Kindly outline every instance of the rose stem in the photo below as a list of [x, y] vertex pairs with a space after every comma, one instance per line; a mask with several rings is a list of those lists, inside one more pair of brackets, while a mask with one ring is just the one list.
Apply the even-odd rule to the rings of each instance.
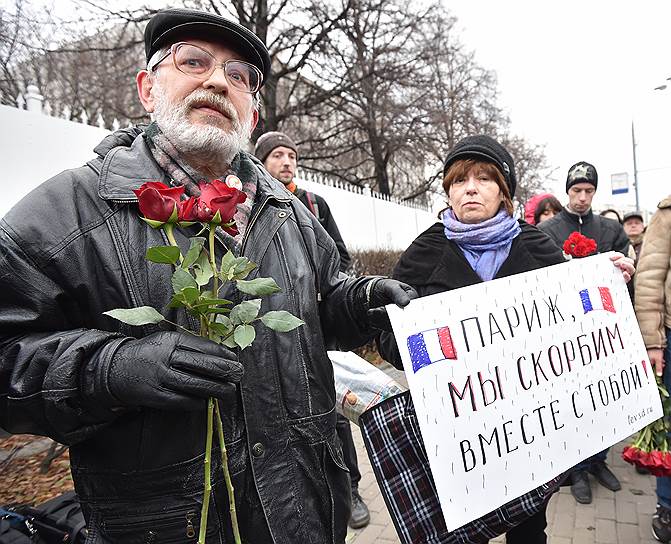
[[215, 400], [215, 415], [219, 439], [222, 462], [222, 467], [224, 474], [229, 500], [229, 505], [231, 521], [234, 536], [235, 544], [241, 544], [235, 501], [234, 488], [232, 483], [228, 466], [228, 460], [227, 451], [224, 438], [222, 421], [221, 419], [218, 400]]
[[202, 509], [201, 512], [198, 544], [206, 544], [205, 537], [206, 537], [208, 513], [211, 490], [211, 453], [212, 447], [213, 425], [214, 399], [208, 399], [207, 420], [207, 431], [204, 466], [204, 489]]

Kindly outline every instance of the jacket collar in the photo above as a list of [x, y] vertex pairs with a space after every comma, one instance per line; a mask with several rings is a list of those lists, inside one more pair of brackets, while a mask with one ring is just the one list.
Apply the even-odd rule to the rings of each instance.
[[[129, 145], [130, 139], [118, 140], [119, 145], [108, 150], [102, 147], [105, 153], [104, 158], [91, 161], [89, 165], [99, 174], [98, 183], [98, 194], [102, 199], [123, 202], [134, 202], [138, 200], [133, 191], [145, 183], [151, 181], [160, 181], [169, 184], [169, 179], [154, 159], [149, 148], [141, 132], [133, 134], [135, 137]], [[232, 164], [232, 168], [241, 179], [249, 179], [249, 175], [256, 177], [258, 183], [257, 196], [271, 197], [279, 201], [291, 201], [291, 195], [280, 182], [273, 179], [266, 171], [259, 160], [244, 151], [237, 155]], [[102, 150], [100, 146], [95, 151]]]
[[580, 215], [575, 212], [571, 211], [567, 206], [560, 213], [564, 215], [570, 222], [577, 224], [579, 223], [582, 224], [590, 222], [593, 218], [593, 212], [591, 207], [584, 215]]

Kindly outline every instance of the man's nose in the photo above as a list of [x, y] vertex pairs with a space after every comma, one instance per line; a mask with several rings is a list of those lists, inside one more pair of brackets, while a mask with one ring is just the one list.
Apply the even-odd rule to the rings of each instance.
[[227, 94], [229, 86], [229, 83], [226, 77], [223, 66], [217, 65], [211, 75], [202, 83], [203, 87], [214, 92]]

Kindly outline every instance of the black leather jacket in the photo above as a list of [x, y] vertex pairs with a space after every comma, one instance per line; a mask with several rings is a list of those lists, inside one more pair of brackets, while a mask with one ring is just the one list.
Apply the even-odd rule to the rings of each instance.
[[[128, 147], [111, 135], [96, 150], [99, 156], [83, 167], [56, 175], [19, 202], [0, 223], [0, 426], [14, 433], [44, 434], [70, 446], [72, 472], [91, 532], [87, 543], [195, 542], [189, 527], [197, 532], [202, 496], [205, 412], [173, 412], [144, 409], [112, 410], [87, 401], [81, 390], [83, 372], [93, 378], [86, 381], [105, 388], [105, 376], [96, 375], [98, 367], [127, 336], [143, 336], [157, 330], [157, 326], [129, 327], [103, 315], [108, 309], [152, 305], [180, 325], [195, 328], [183, 310], [169, 310], [171, 267], [145, 262], [146, 248], [166, 243], [161, 232], [140, 221], [133, 189], [147, 181], [166, 180], [140, 135]], [[349, 505], [349, 479], [335, 437], [334, 384], [326, 349], [351, 349], [372, 337], [365, 323], [365, 287], [369, 278], [351, 279], [340, 273], [336, 246], [310, 212], [263, 170], [259, 162], [243, 152], [232, 165], [241, 178], [258, 177], [257, 196], [243, 244], [243, 253], [260, 266], [253, 275], [273, 276], [283, 291], [264, 299], [262, 311], [287, 309], [307, 324], [287, 334], [259, 327], [254, 345], [238, 354], [246, 372], [236, 399], [226, 399], [223, 416], [243, 538], [256, 544], [344, 542]], [[216, 471], [207, 542], [231, 542], [228, 503], [221, 471]], [[190, 232], [176, 231], [176, 238], [186, 251]], [[254, 526], [265, 519], [273, 537]]]
[[618, 251], [627, 256], [630, 243], [622, 227], [617, 221], [594, 214], [591, 209], [583, 216], [570, 212], [565, 209], [554, 217], [537, 225], [539, 229], [549, 235], [560, 249], [570, 234], [576, 231], [596, 241], [598, 254], [610, 251]]

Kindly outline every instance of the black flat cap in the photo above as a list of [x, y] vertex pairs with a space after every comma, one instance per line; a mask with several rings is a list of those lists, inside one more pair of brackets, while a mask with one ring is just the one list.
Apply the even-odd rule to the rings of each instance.
[[152, 55], [162, 47], [177, 42], [181, 38], [189, 37], [199, 39], [207, 39], [219, 42], [223, 42], [242, 55], [243, 59], [257, 67], [263, 75], [264, 83], [270, 70], [271, 62], [268, 51], [264, 43], [251, 31], [237, 23], [215, 14], [195, 10], [172, 8], [157, 12], [149, 21], [145, 29], [144, 38], [147, 63]]
[[497, 141], [490, 137], [485, 135], [476, 135], [466, 137], [461, 140], [449, 151], [444, 164], [443, 175], [445, 175], [453, 163], [461, 159], [473, 159], [493, 163], [501, 172], [508, 187], [511, 197], [515, 194], [517, 182], [513, 158], [504, 146]]

